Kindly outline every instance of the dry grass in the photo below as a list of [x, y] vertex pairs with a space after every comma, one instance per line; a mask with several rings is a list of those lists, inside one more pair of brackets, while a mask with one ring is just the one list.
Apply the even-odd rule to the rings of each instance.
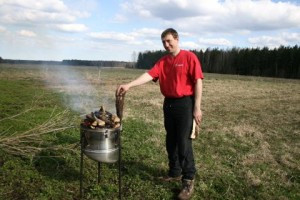
[[[203, 115], [200, 137], [194, 141], [195, 156], [198, 170], [196, 186], [196, 194], [203, 199], [295, 199], [299, 198], [300, 164], [300, 80], [294, 80], [227, 75], [205, 74], [202, 105]], [[148, 158], [141, 161], [147, 166], [155, 165], [161, 171], [167, 170], [165, 147], [164, 143], [165, 135], [163, 124], [162, 106], [163, 100], [157, 83], [150, 83], [133, 89], [126, 94], [124, 112], [124, 123], [139, 121], [146, 127], [141, 127], [136, 134], [142, 134], [147, 126], [151, 131], [150, 135], [142, 135], [137, 148], [151, 146], [153, 153], [143, 155]], [[145, 70], [117, 69], [101, 69], [100, 74], [98, 68], [88, 68], [72, 67], [88, 85], [93, 87], [93, 92], [86, 95], [95, 100], [92, 105], [86, 105], [84, 99], [80, 103], [89, 110], [104, 104], [109, 110], [114, 111], [114, 96], [115, 90], [119, 84], [126, 83], [142, 74]], [[56, 76], [55, 68], [49, 68], [45, 71], [35, 72], [26, 68], [25, 73], [13, 68], [14, 72], [5, 69], [0, 75], [0, 79], [24, 79], [33, 78], [42, 79]], [[48, 84], [49, 87], [69, 96], [80, 96], [86, 88], [79, 89], [78, 85], [66, 85], [62, 82], [55, 82], [55, 84]], [[132, 140], [124, 135], [126, 142]]]

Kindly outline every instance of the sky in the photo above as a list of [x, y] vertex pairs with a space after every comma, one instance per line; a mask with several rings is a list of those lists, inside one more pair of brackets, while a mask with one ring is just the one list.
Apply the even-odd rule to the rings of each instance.
[[50, 60], [60, 61], [66, 59], [97, 60], [136, 61], [138, 53], [150, 50], [163, 50], [160, 36], [162, 31], [171, 27], [177, 30], [179, 34], [180, 48], [189, 50], [194, 49], [198, 50], [210, 48], [229, 49], [233, 47], [246, 48], [266, 47], [275, 48], [281, 45], [288, 46], [300, 45], [300, 0], [184, 0], [45, 0], [0, 0], [0, 57], [5, 59]]

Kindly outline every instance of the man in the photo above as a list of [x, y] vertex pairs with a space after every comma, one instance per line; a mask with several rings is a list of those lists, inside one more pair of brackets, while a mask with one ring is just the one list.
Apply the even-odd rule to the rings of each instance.
[[128, 84], [120, 85], [117, 90], [117, 94], [124, 94], [132, 87], [141, 85], [152, 80], [159, 80], [161, 93], [165, 96], [163, 108], [164, 114], [164, 123], [166, 131], [166, 146], [169, 162], [169, 168], [168, 175], [161, 179], [168, 181], [182, 180], [182, 189], [179, 195], [179, 199], [189, 199], [193, 192], [195, 175], [196, 171], [193, 154], [192, 143], [190, 136], [194, 119], [196, 124], [200, 126], [202, 115], [201, 109], [202, 83], [203, 75], [200, 63], [196, 56], [191, 52], [179, 49], [179, 37], [176, 30], [169, 28], [164, 31], [161, 35], [161, 39], [164, 47], [169, 54], [157, 61], [153, 68]]

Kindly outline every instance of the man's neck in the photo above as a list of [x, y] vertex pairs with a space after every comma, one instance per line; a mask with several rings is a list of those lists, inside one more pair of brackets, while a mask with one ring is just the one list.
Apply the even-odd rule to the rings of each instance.
[[170, 54], [174, 57], [178, 55], [180, 51], [180, 48], [179, 48], [174, 52]]

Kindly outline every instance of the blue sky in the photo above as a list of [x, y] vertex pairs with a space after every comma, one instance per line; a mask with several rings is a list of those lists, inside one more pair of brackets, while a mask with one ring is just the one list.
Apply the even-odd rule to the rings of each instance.
[[61, 60], [65, 59], [108, 60], [134, 61], [138, 52], [149, 50], [158, 50], [163, 49], [160, 39], [160, 35], [163, 30], [170, 27], [176, 28], [180, 36], [180, 48], [185, 49], [227, 48], [238, 47], [265, 47], [274, 48], [282, 45], [289, 46], [300, 45], [300, 0], [287, 1], [271, 0], [160, 0], [42, 0], [0, 0], [0, 57], [9, 59]]

